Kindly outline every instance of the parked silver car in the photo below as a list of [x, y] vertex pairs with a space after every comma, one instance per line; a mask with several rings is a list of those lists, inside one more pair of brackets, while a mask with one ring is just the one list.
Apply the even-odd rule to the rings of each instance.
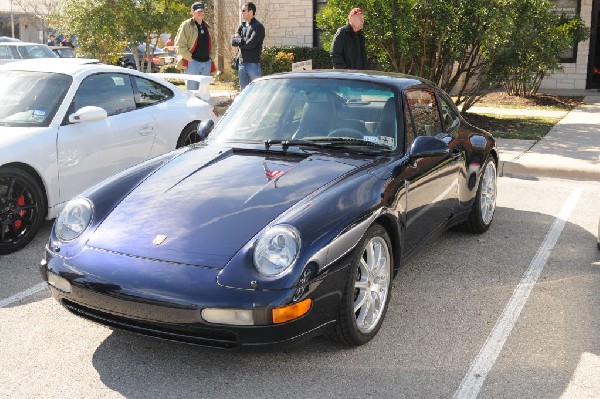
[[53, 52], [49, 47], [44, 44], [37, 43], [23, 42], [0, 42], [0, 64], [4, 64], [10, 62], [22, 59], [45, 58], [58, 58], [58, 55]]

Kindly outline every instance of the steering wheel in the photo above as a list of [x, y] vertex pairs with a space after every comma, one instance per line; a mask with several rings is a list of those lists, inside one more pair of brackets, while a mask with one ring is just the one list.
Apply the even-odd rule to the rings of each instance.
[[343, 127], [334, 130], [330, 132], [327, 136], [330, 137], [349, 137], [362, 139], [365, 135], [364, 133], [357, 129], [352, 128], [348, 127]]

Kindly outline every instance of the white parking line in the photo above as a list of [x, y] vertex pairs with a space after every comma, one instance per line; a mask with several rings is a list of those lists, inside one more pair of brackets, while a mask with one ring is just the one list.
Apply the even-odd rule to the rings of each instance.
[[575, 206], [584, 191], [580, 188], [574, 190], [567, 199], [552, 226], [545, 239], [521, 280], [481, 350], [462, 381], [460, 386], [453, 396], [455, 399], [476, 398], [488, 374], [502, 349], [530, 294], [547, 261], [547, 260]]
[[10, 305], [13, 303], [18, 302], [33, 294], [37, 293], [41, 291], [47, 287], [47, 283], [43, 282], [28, 289], [18, 293], [12, 296], [2, 300], [0, 300], [0, 308], [2, 308]]

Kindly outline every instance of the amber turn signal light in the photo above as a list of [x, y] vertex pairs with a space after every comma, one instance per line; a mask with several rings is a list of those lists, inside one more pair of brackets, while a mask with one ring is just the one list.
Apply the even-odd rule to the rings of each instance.
[[279, 308], [272, 309], [272, 319], [274, 324], [283, 323], [292, 320], [296, 319], [306, 314], [310, 309], [312, 305], [312, 299], [308, 298], [300, 302], [290, 305]]

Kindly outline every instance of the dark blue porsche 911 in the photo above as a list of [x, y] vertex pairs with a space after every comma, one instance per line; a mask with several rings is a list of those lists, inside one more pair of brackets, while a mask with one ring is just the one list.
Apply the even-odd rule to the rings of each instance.
[[203, 141], [147, 161], [101, 183], [69, 202], [55, 223], [42, 263], [42, 273], [56, 300], [73, 313], [104, 325], [160, 338], [220, 348], [253, 347], [290, 344], [328, 333], [348, 346], [362, 345], [374, 337], [382, 325], [390, 298], [392, 281], [400, 266], [418, 250], [451, 226], [480, 234], [489, 228], [495, 212], [498, 153], [492, 136], [465, 123], [450, 98], [432, 83], [410, 76], [363, 72], [320, 71], [304, 73], [273, 75], [256, 80], [239, 95], [218, 125], [202, 124], [197, 130]]

